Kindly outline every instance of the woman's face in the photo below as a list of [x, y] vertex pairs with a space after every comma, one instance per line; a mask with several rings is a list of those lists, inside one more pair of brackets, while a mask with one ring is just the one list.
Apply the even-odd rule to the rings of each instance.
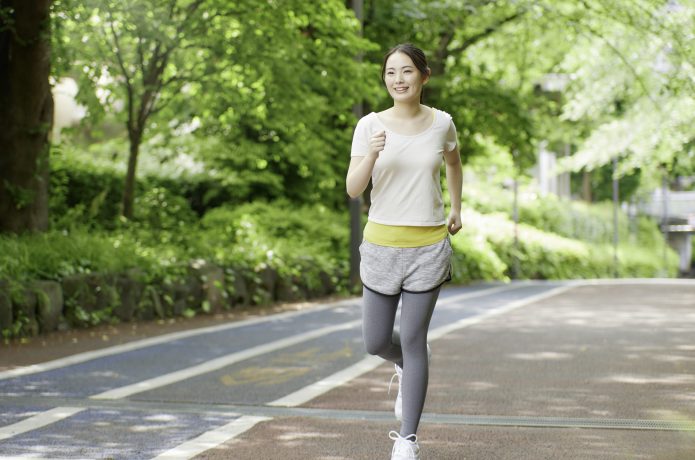
[[400, 52], [396, 52], [387, 58], [385, 68], [384, 81], [389, 93], [394, 100], [400, 102], [420, 101], [420, 96], [423, 84], [428, 80], [428, 76], [423, 76], [414, 64], [411, 58], [405, 54]]

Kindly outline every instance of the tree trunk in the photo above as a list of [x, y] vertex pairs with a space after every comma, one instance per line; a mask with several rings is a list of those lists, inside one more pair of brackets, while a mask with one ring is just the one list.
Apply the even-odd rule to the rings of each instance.
[[125, 180], [123, 196], [123, 210], [122, 215], [128, 219], [133, 219], [134, 209], [135, 181], [139, 149], [142, 137], [141, 131], [137, 130], [129, 130], [130, 150], [127, 173]]
[[50, 0], [0, 0], [0, 6], [15, 22], [3, 31], [6, 24], [0, 25], [0, 104], [0, 232], [42, 231], [48, 228], [49, 138], [53, 117], [53, 101], [49, 81], [50, 69]]
[[[350, 230], [350, 286], [352, 290], [356, 290], [361, 284], [360, 275], [360, 258], [359, 247], [362, 241], [363, 236], [362, 223], [362, 200], [360, 196], [349, 200]], [[356, 17], [360, 22], [361, 28], [363, 25], [363, 0], [350, 0], [349, 3], [354, 12]], [[353, 106], [353, 113], [357, 119], [363, 117], [363, 104], [359, 102]], [[361, 61], [363, 56], [356, 56], [357, 61]]]
[[587, 202], [592, 202], [592, 195], [591, 178], [592, 172], [588, 171], [583, 171], [582, 176], [582, 199]]

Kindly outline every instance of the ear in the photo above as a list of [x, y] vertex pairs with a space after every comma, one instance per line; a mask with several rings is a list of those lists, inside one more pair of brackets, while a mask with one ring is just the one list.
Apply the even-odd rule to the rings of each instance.
[[431, 74], [431, 70], [428, 66], [426, 75], [423, 76], [422, 84], [424, 85], [425, 84], [429, 81]]

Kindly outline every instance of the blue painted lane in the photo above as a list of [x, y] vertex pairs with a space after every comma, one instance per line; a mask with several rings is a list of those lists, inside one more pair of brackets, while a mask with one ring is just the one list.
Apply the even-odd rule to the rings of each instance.
[[38, 456], [46, 458], [106, 458], [130, 460], [149, 459], [163, 452], [179, 445], [208, 431], [224, 425], [239, 417], [233, 415], [176, 413], [160, 413], [132, 410], [88, 409], [62, 421], [0, 442], [0, 456]]
[[222, 404], [266, 404], [333, 374], [363, 359], [365, 355], [360, 326], [337, 332], [306, 342], [228, 366], [220, 370], [208, 373], [157, 389], [133, 395], [129, 400], [144, 401], [156, 401]]
[[356, 304], [277, 318], [270, 317], [267, 321], [226, 330], [206, 333], [126, 352], [40, 373], [0, 381], [0, 394], [11, 396], [35, 395], [61, 397], [85, 397], [192, 366], [235, 352], [330, 325], [345, 323], [360, 318], [360, 307]]

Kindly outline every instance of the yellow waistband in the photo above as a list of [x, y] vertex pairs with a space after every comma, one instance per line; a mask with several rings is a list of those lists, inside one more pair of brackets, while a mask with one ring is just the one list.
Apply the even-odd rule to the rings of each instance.
[[437, 226], [396, 226], [379, 224], [369, 220], [364, 229], [363, 235], [365, 240], [371, 243], [383, 246], [398, 247], [418, 247], [430, 245], [438, 242], [447, 237], [447, 228], [444, 224]]

